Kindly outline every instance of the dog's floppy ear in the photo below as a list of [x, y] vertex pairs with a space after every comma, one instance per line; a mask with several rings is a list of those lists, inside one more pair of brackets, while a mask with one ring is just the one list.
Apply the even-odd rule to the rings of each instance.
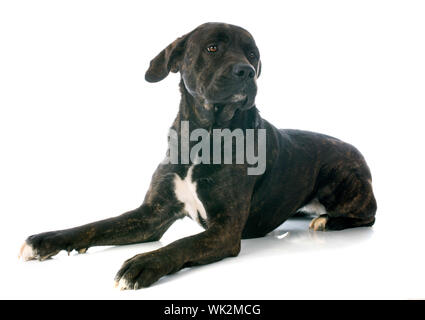
[[168, 75], [170, 71], [175, 73], [179, 71], [180, 63], [183, 57], [185, 46], [185, 44], [189, 34], [187, 34], [177, 39], [169, 45], [163, 50], [150, 62], [150, 66], [146, 72], [145, 77], [146, 81], [151, 82], [157, 82], [164, 79]]

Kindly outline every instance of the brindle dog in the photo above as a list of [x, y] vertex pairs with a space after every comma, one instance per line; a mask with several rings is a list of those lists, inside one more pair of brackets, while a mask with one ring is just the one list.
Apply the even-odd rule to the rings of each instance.
[[245, 30], [236, 26], [220, 23], [206, 23], [174, 41], [152, 60], [145, 76], [147, 81], [156, 82], [165, 78], [170, 72], [180, 72], [181, 101], [179, 111], [172, 127], [180, 135], [181, 120], [189, 121], [190, 129], [203, 128], [210, 131], [214, 128], [266, 129], [266, 171], [260, 175], [247, 175], [248, 164], [160, 164], [155, 172], [143, 203], [139, 208], [116, 217], [65, 230], [42, 233], [28, 237], [21, 250], [21, 255], [24, 260], [36, 259], [45, 260], [62, 250], [84, 252], [91, 246], [131, 244], [158, 240], [177, 219], [189, 215], [205, 228], [204, 232], [178, 240], [158, 250], [137, 255], [125, 262], [115, 277], [116, 285], [123, 289], [136, 289], [149, 286], [162, 277], [187, 267], [211, 263], [227, 257], [237, 256], [240, 251], [241, 239], [262, 237], [273, 230], [298, 211], [317, 211], [320, 215], [311, 221], [310, 228], [314, 230], [334, 230], [373, 225], [377, 207], [372, 188], [370, 171], [363, 157], [356, 148], [335, 138], [317, 133], [295, 130], [280, 130], [260, 117], [255, 105], [256, 83], [261, 71], [260, 54], [252, 36]]

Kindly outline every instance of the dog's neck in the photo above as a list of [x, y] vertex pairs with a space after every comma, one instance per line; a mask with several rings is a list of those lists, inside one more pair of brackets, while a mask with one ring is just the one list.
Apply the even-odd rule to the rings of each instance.
[[213, 129], [227, 128], [233, 130], [237, 128], [246, 129], [250, 128], [254, 129], [259, 127], [261, 123], [261, 118], [255, 105], [247, 111], [238, 111], [231, 120], [225, 124], [218, 124], [216, 121], [214, 108], [212, 106], [209, 108], [205, 106], [204, 101], [199, 101], [189, 93], [184, 84], [183, 80], [181, 80], [180, 85], [181, 99], [179, 108], [179, 112], [171, 127], [180, 133], [180, 127], [181, 121], [189, 121], [191, 130], [202, 128], [210, 132]]

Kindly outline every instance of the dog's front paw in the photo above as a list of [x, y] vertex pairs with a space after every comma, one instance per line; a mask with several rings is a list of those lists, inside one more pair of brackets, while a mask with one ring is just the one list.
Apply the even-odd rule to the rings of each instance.
[[24, 243], [21, 247], [19, 255], [19, 258], [25, 261], [38, 259], [36, 260], [42, 261], [47, 259], [55, 255], [62, 250], [62, 242], [59, 237], [57, 232], [47, 232], [42, 234], [33, 235], [27, 238]]
[[149, 252], [147, 253], [137, 255], [130, 259], [125, 261], [115, 278], [115, 287], [116, 287], [122, 290], [137, 289], [148, 287], [157, 281], [163, 276], [168, 274], [173, 271], [172, 263], [169, 258], [157, 252]]

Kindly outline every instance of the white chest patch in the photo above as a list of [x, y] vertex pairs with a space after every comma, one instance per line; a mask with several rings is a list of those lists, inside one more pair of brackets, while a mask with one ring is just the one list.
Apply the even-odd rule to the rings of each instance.
[[198, 215], [199, 214], [203, 220], [207, 221], [207, 216], [206, 211], [202, 203], [198, 197], [196, 190], [196, 182], [192, 182], [192, 178], [193, 164], [189, 169], [185, 178], [181, 179], [176, 173], [174, 181], [175, 187], [175, 193], [178, 200], [184, 204], [184, 209], [186, 213], [195, 221], [200, 223]]

